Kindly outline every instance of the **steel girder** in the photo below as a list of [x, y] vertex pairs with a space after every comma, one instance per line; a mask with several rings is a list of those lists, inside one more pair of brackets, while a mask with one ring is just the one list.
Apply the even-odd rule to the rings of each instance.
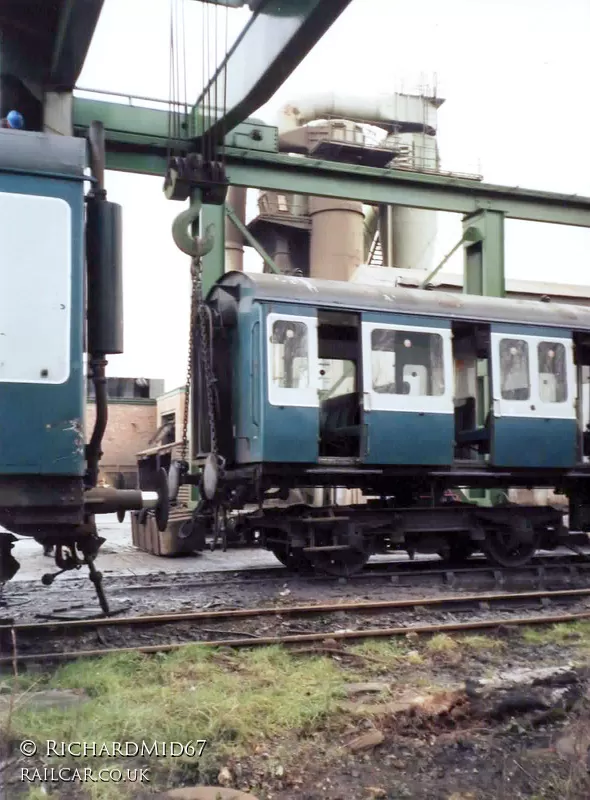
[[[163, 156], [164, 160], [169, 143], [170, 115], [168, 111], [131, 104], [135, 98], [125, 95], [111, 95], [127, 102], [110, 102], [89, 98], [73, 97], [73, 126], [75, 134], [84, 136], [93, 120], [100, 120], [105, 128], [110, 155], [117, 153], [123, 171], [144, 172], [143, 168], [135, 169], [132, 164], [137, 163], [136, 154]], [[225, 136], [225, 143], [235, 147], [276, 153], [278, 147], [278, 132], [276, 128], [254, 119], [247, 119]], [[196, 144], [184, 137], [174, 142], [175, 150], [193, 150]], [[177, 130], [184, 121], [183, 115], [173, 112], [178, 122]], [[155, 165], [153, 174], [163, 174], [162, 169]], [[124, 167], [128, 155], [130, 168]], [[99, 93], [87, 91], [90, 95]]]
[[[396, 205], [460, 213], [468, 215], [483, 211], [496, 211], [508, 218], [590, 228], [590, 197], [542, 192], [463, 180], [450, 177], [388, 169], [362, 167], [268, 152], [254, 152], [228, 147], [225, 151], [229, 183], [233, 185], [310, 195], [359, 200], [370, 205]], [[154, 146], [118, 145], [112, 132], [107, 132], [107, 169], [164, 176], [167, 164], [165, 149]]]
[[243, 121], [269, 100], [350, 3], [352, 0], [258, 0], [249, 4], [255, 8], [248, 23], [193, 108], [194, 130], [198, 135], [207, 133], [219, 137]]
[[292, 193], [359, 200], [370, 205], [394, 205], [469, 214], [483, 210], [501, 212], [506, 218], [584, 227], [590, 227], [590, 197], [542, 192], [483, 183], [451, 177], [398, 170], [364, 167], [279, 154], [255, 153], [226, 148], [228, 177], [230, 184]]

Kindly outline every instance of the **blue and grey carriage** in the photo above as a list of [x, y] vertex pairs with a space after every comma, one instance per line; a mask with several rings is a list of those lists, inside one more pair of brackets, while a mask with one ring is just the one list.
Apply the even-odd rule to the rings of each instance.
[[[263, 274], [226, 273], [205, 299], [207, 341], [196, 331], [192, 421], [194, 457], [206, 467], [200, 481], [202, 501], [195, 512], [196, 523], [219, 511], [248, 509], [239, 522], [257, 530], [264, 544], [288, 565], [339, 572], [359, 569], [372, 553], [394, 550], [437, 553], [459, 559], [481, 550], [497, 565], [523, 565], [539, 550], [572, 540], [562, 521], [567, 510], [572, 531], [589, 530], [588, 491], [590, 484], [589, 399], [585, 389], [590, 368], [590, 309], [544, 302], [497, 299], [394, 287], [371, 287], [350, 283]], [[550, 505], [509, 503], [509, 488], [550, 487], [565, 503]], [[485, 505], [472, 497], [492, 489], [503, 491], [504, 502]], [[298, 489], [300, 502], [287, 501]]]

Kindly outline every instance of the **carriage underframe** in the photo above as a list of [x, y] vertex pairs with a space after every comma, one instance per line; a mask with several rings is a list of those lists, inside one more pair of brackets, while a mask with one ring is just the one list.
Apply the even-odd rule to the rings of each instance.
[[[315, 571], [346, 576], [360, 570], [372, 555], [397, 552], [436, 554], [455, 563], [463, 561], [476, 552], [482, 552], [492, 564], [503, 567], [524, 566], [539, 551], [565, 546], [575, 549], [588, 543], [586, 533], [571, 534], [564, 522], [566, 508], [509, 503], [486, 507], [470, 501], [458, 487], [482, 488], [548, 486], [577, 496], [576, 509], [585, 508], [579, 501], [581, 489], [587, 478], [585, 469], [566, 474], [549, 471], [533, 475], [529, 472], [478, 470], [457, 465], [447, 471], [438, 469], [417, 473], [412, 469], [390, 467], [375, 469], [356, 466], [263, 464], [226, 471], [224, 478], [224, 493], [231, 512], [223, 516], [205, 503], [194, 512], [190, 542], [197, 549], [205, 548], [206, 534], [221, 535], [225, 543], [257, 541], [272, 551], [283, 564], [296, 571]], [[291, 502], [293, 486], [300, 490], [338, 487], [360, 489], [366, 502], [344, 505], [301, 502], [303, 495], [299, 491], [298, 502]]]

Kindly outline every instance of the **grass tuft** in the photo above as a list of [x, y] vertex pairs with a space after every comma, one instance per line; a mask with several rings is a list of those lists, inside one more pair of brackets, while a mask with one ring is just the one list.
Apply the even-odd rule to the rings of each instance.
[[483, 635], [468, 635], [470, 636], [465, 636], [460, 639], [460, 644], [469, 650], [479, 653], [488, 651], [489, 652], [499, 652], [506, 649], [506, 642]]
[[574, 643], [584, 647], [590, 647], [590, 621], [578, 621], [580, 622], [556, 624], [550, 627], [538, 627], [524, 628], [522, 634], [524, 641], [529, 644], [537, 644], [541, 645], [552, 644], [558, 645], [568, 643]]
[[[153, 774], [166, 778], [166, 782], [215, 780], [219, 767], [228, 756], [239, 757], [260, 742], [294, 731], [308, 732], [318, 728], [336, 705], [336, 698], [343, 694], [344, 675], [330, 660], [322, 657], [299, 660], [279, 648], [261, 648], [229, 654], [200, 647], [188, 647], [161, 658], [130, 654], [68, 664], [60, 669], [49, 683], [50, 688], [82, 689], [90, 696], [86, 702], [70, 708], [37, 709], [27, 705], [14, 711], [11, 735], [15, 739], [33, 736], [38, 741], [52, 740], [68, 742], [192, 742], [205, 739], [208, 743], [201, 757], [148, 759]], [[112, 792], [123, 787], [105, 783], [92, 785], [92, 800], [111, 800]], [[106, 766], [116, 766], [113, 759], [89, 759], [76, 759], [76, 767], [88, 766], [96, 770]], [[135, 766], [124, 762], [124, 768]]]
[[437, 634], [428, 640], [425, 645], [425, 649], [432, 654], [445, 654], [457, 652], [459, 645], [456, 640], [446, 634], [442, 633], [441, 634]]

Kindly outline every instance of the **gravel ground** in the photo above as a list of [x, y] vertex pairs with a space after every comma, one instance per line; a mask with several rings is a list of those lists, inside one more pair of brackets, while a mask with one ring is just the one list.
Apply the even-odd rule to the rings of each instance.
[[[452, 573], [441, 571], [440, 562], [377, 564], [378, 572], [368, 570], [361, 576], [338, 580], [327, 578], [294, 575], [281, 566], [245, 570], [194, 574], [162, 572], [138, 576], [116, 575], [105, 577], [104, 586], [112, 612], [118, 615], [140, 615], [204, 609], [243, 608], [287, 602], [293, 604], [363, 600], [388, 600], [466, 592], [529, 591], [540, 588], [561, 589], [590, 586], [590, 572], [585, 562], [580, 562], [579, 569], [574, 573], [566, 566], [548, 569], [542, 584], [533, 570], [495, 571], [482, 567], [475, 559], [472, 569], [462, 569]], [[52, 616], [85, 618], [99, 616], [100, 610], [92, 583], [78, 574], [61, 583], [60, 578], [50, 587], [44, 587], [38, 581], [8, 583], [4, 589], [0, 617], [7, 621], [26, 622]]]

